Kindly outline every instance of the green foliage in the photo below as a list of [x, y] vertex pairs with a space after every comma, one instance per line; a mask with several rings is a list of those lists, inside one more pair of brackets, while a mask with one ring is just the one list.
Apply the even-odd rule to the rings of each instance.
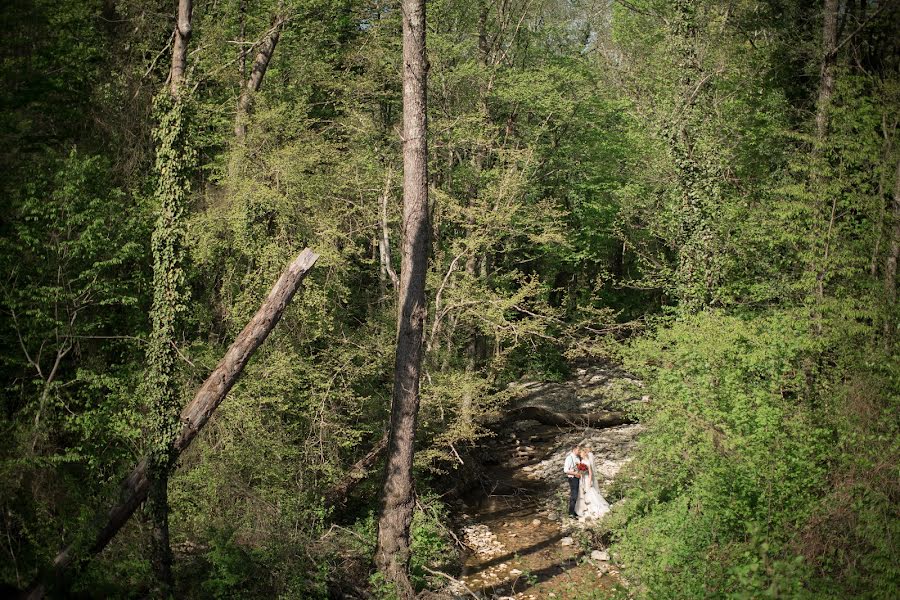
[[252, 552], [234, 544], [229, 540], [214, 537], [206, 557], [212, 567], [211, 572], [203, 584], [204, 592], [213, 598], [233, 597], [234, 595], [245, 594], [252, 590], [251, 582], [258, 577], [257, 573], [263, 565], [256, 560]]
[[[417, 497], [417, 509], [414, 514], [410, 531], [411, 551], [410, 575], [415, 588], [419, 590], [425, 589], [430, 585], [446, 583], [436, 579], [424, 567], [441, 570], [456, 563], [457, 553], [447, 529], [448, 509], [435, 494], [428, 494]], [[374, 547], [376, 539], [377, 515], [371, 512], [355, 523], [353, 532], [357, 537], [353, 543], [362, 543], [362, 548], [369, 550]], [[396, 593], [389, 583], [384, 581], [383, 575], [376, 571], [369, 577], [373, 590], [377, 597], [390, 598]]]
[[[735, 318], [719, 312], [704, 312], [688, 319], [682, 319], [635, 343], [629, 354], [629, 365], [647, 380], [652, 401], [644, 418], [647, 427], [636, 461], [627, 467], [625, 501], [614, 526], [621, 538], [615, 549], [638, 583], [641, 594], [655, 598], [722, 597], [822, 597], [828, 587], [819, 585], [814, 571], [832, 550], [807, 546], [816, 535], [806, 524], [821, 520], [821, 511], [843, 513], [850, 498], [830, 497], [834, 506], [819, 500], [833, 486], [836, 465], [857, 453], [834, 442], [846, 438], [836, 428], [843, 423], [816, 405], [824, 395], [837, 394], [837, 406], [845, 401], [831, 383], [841, 380], [841, 365], [819, 375], [817, 387], [810, 387], [807, 379], [810, 360], [821, 348], [809, 335], [809, 323], [794, 311]], [[888, 597], [875, 590], [897, 575], [877, 566], [877, 549], [865, 554], [877, 572], [862, 585], [859, 579], [844, 581], [827, 592], [828, 597], [842, 597], [841, 589], [867, 588], [874, 597]], [[890, 510], [883, 504], [869, 504], [863, 513], [884, 523]], [[882, 532], [858, 532], [862, 544], [879, 547]]]
[[638, 461], [631, 467], [638, 478], [630, 481], [626, 501], [630, 519], [624, 533], [626, 541], [617, 548], [647, 593], [654, 597], [725, 596], [740, 588], [730, 570], [749, 553], [755, 557], [762, 544], [781, 550], [791, 525], [805, 516], [818, 484], [823, 478], [828, 448], [827, 432], [816, 426], [803, 406], [808, 394], [801, 369], [806, 348], [804, 323], [784, 314], [746, 321], [716, 313], [704, 313], [666, 327], [655, 337], [637, 343], [631, 363], [650, 383], [650, 395], [656, 399], [645, 420], [649, 431], [642, 441]]
[[3, 287], [2, 354], [4, 427], [0, 495], [9, 532], [15, 532], [15, 542], [8, 546], [9, 560], [3, 560], [2, 577], [7, 581], [29, 576], [57, 545], [61, 529], [79, 530], [91, 514], [81, 501], [93, 502], [132, 460], [140, 443], [142, 422], [139, 399], [131, 393], [140, 377], [138, 365], [140, 334], [145, 330], [141, 315], [147, 304], [142, 291], [148, 280], [144, 248], [149, 233], [145, 225], [147, 209], [141, 202], [126, 202], [123, 191], [109, 187], [110, 164], [104, 157], [72, 151], [60, 156], [49, 151], [42, 159], [47, 170], [35, 173], [29, 184], [11, 197], [0, 248], [5, 278]]
[[[610, 35], [627, 57], [616, 72], [627, 81], [630, 134], [640, 141], [632, 179], [617, 189], [619, 227], [640, 258], [640, 285], [662, 289], [676, 305], [624, 351], [628, 364], [648, 382], [650, 399], [641, 416], [648, 427], [637, 456], [610, 494], [625, 499], [606, 522], [636, 595], [651, 598], [728, 597], [889, 597], [896, 592], [897, 570], [883, 562], [884, 544], [896, 539], [886, 498], [886, 481], [875, 473], [872, 444], [887, 463], [897, 464], [897, 448], [874, 441], [893, 435], [880, 428], [896, 421], [896, 381], [877, 372], [894, 370], [896, 351], [884, 352], [877, 324], [897, 320], [883, 308], [879, 259], [890, 173], [897, 161], [884, 126], [896, 110], [896, 62], [874, 65], [888, 83], [879, 83], [860, 63], [841, 65], [828, 115], [831, 127], [823, 140], [809, 135], [813, 122], [801, 115], [815, 95], [818, 73], [804, 90], [790, 76], [785, 57], [818, 70], [821, 14], [799, 6], [782, 13], [760, 3], [640, 3], [618, 10]], [[881, 522], [880, 532], [858, 524]], [[863, 426], [858, 411], [874, 415]]]
[[379, 571], [375, 571], [369, 578], [369, 585], [375, 598], [378, 600], [397, 600], [398, 596], [395, 584], [387, 581], [383, 573]]
[[151, 240], [151, 252], [153, 259], [153, 301], [150, 314], [151, 330], [147, 354], [147, 371], [145, 392], [152, 416], [150, 453], [153, 472], [162, 478], [169, 469], [172, 461], [171, 448], [180, 426], [178, 418], [182, 402], [175, 376], [178, 351], [175, 345], [178, 333], [179, 315], [186, 310], [186, 300], [183, 262], [185, 207], [186, 199], [190, 191], [190, 174], [194, 155], [189, 141], [185, 102], [181, 97], [173, 97], [166, 89], [154, 99], [154, 113], [158, 122], [152, 133], [156, 144], [156, 187], [157, 217]]
[[[488, 434], [482, 419], [508, 402], [507, 383], [521, 377], [566, 378], [572, 360], [623, 358], [648, 386], [616, 396], [650, 395], [636, 410], [647, 427], [637, 455], [609, 495], [624, 500], [604, 522], [635, 597], [892, 597], [897, 588], [897, 352], [888, 335], [898, 319], [885, 277], [897, 219], [891, 208], [898, 155], [897, 7], [841, 2], [845, 41], [839, 52], [827, 137], [813, 135], [821, 52], [821, 6], [807, 3], [630, 0], [610, 4], [555, 0], [487, 2], [437, 0], [428, 4], [430, 185], [434, 237], [415, 475], [422, 507], [413, 524], [413, 575], [418, 588], [439, 585], [423, 567], [453, 569], [454, 551], [443, 528], [449, 513], [430, 490], [447, 490], [466, 451]], [[327, 597], [329, 586], [366, 584], [381, 466], [377, 464], [340, 512], [327, 510], [322, 497], [382, 435], [390, 406], [396, 314], [395, 291], [387, 273], [399, 270], [401, 174], [401, 19], [395, 4], [336, 0], [195, 3], [188, 86], [181, 97], [153, 96], [166, 79], [172, 15], [132, 0], [113, 3], [33, 0], [9, 8], [0, 93], [4, 212], [0, 225], [3, 438], [0, 442], [0, 579], [23, 587], [61, 544], [85, 536], [96, 509], [105, 508], [123, 474], [147, 450], [166, 450], [181, 403], [191, 395], [258, 307], [285, 265], [307, 244], [322, 256], [276, 328], [205, 430], [171, 473], [172, 532], [180, 597]], [[145, 525], [128, 525], [101, 558], [77, 577], [73, 589], [112, 597], [145, 594], [151, 585]], [[276, 13], [288, 18], [241, 140], [233, 138], [235, 97], [245, 78], [239, 55], [267, 32]], [[376, 573], [369, 590], [390, 597]], [[384, 266], [379, 253], [385, 235], [392, 255]]]

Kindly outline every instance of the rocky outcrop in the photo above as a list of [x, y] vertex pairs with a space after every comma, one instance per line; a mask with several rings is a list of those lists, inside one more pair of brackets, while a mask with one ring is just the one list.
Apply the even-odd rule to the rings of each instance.
[[642, 392], [643, 382], [615, 365], [598, 365], [585, 368], [576, 369], [572, 378], [562, 382], [545, 382], [523, 381], [510, 384], [509, 388], [515, 395], [511, 408], [538, 407], [552, 412], [582, 414], [587, 414], [605, 410], [619, 410], [631, 403], [645, 401]]
[[[619, 368], [604, 365], [576, 370], [573, 379], [563, 382], [519, 382], [510, 386], [515, 396], [503, 414], [497, 415], [493, 436], [485, 439], [465, 457], [474, 461], [477, 473], [475, 489], [454, 501], [456, 529], [469, 549], [459, 579], [448, 587], [456, 597], [510, 598], [527, 599], [562, 597], [571, 576], [581, 578], [585, 585], [610, 585], [609, 580], [622, 580], [604, 548], [585, 549], [580, 542], [586, 537], [577, 529], [590, 525], [559, 516], [564, 514], [568, 489], [562, 467], [566, 455], [575, 444], [589, 443], [595, 455], [597, 479], [604, 494], [634, 449], [642, 428], [628, 418], [632, 404], [648, 401], [640, 382]], [[589, 415], [614, 415], [621, 421], [595, 420]]]

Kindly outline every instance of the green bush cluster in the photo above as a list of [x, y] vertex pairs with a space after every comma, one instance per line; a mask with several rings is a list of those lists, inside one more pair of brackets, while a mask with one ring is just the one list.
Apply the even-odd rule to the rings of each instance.
[[[642, 417], [646, 428], [635, 460], [622, 471], [624, 497], [610, 525], [617, 540], [613, 549], [643, 598], [891, 598], [896, 591], [900, 569], [886, 559], [897, 535], [896, 505], [890, 506], [895, 483], [890, 472], [872, 473], [878, 461], [897, 465], [897, 366], [891, 369], [895, 377], [853, 388], [855, 354], [841, 347], [830, 365], [817, 365], [822, 345], [810, 335], [809, 322], [794, 312], [774, 312], [750, 317], [730, 316], [722, 311], [707, 311], [669, 324], [630, 346], [627, 364], [645, 378], [652, 401]], [[865, 424], [859, 422], [854, 410], [865, 410]], [[809, 385], [810, 370], [816, 369], [815, 384]]]

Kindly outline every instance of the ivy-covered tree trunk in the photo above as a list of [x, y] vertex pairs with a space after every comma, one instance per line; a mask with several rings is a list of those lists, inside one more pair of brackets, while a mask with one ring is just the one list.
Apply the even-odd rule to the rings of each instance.
[[696, 46], [698, 38], [697, 7], [689, 0], [678, 0], [674, 5], [675, 11], [669, 26], [679, 62], [679, 109], [667, 134], [669, 149], [674, 164], [681, 201], [676, 238], [678, 257], [674, 285], [681, 309], [687, 312], [696, 312], [710, 303], [717, 276], [714, 261], [716, 251], [712, 220], [717, 188], [713, 171], [714, 157], [699, 148], [697, 141], [702, 131], [702, 116], [697, 102], [705, 96], [704, 90], [714, 74], [702, 72]]
[[818, 91], [816, 110], [816, 137], [818, 142], [823, 142], [827, 135], [829, 124], [829, 110], [834, 92], [835, 78], [835, 72], [837, 60], [838, 14], [839, 6], [839, 0], [825, 0], [824, 5], [822, 35], [822, 55], [820, 69], [820, 79]]
[[176, 354], [174, 345], [177, 319], [184, 306], [184, 278], [182, 269], [183, 223], [183, 208], [187, 185], [184, 169], [183, 143], [184, 109], [182, 101], [164, 94], [157, 102], [160, 119], [157, 131], [157, 163], [159, 215], [152, 239], [154, 262], [154, 297], [151, 315], [152, 329], [148, 355], [147, 395], [151, 409], [152, 429], [150, 460], [151, 484], [148, 507], [152, 523], [152, 562], [158, 585], [158, 596], [169, 596], [172, 583], [171, 563], [172, 559], [169, 542], [167, 484], [172, 462], [171, 444], [177, 432], [178, 391], [176, 381]]
[[427, 64], [425, 36], [425, 0], [402, 0], [403, 33], [403, 149], [404, 171], [403, 194], [403, 230], [396, 356], [389, 439], [375, 559], [376, 565], [387, 581], [394, 586], [399, 600], [411, 600], [415, 595], [408, 573], [410, 557], [410, 530], [415, 502], [413, 471], [414, 442], [419, 402], [419, 388], [423, 351], [424, 320], [426, 315], [425, 285], [429, 246], [429, 214], [428, 207], [426, 91]]
[[153, 302], [151, 312], [151, 332], [147, 361], [146, 392], [150, 409], [152, 429], [148, 454], [149, 488], [147, 506], [151, 521], [151, 561], [155, 577], [154, 596], [162, 598], [171, 597], [173, 590], [172, 559], [169, 530], [168, 478], [175, 459], [173, 444], [179, 432], [179, 410], [181, 405], [176, 377], [176, 331], [179, 314], [184, 310], [186, 297], [183, 268], [184, 224], [184, 210], [190, 184], [188, 175], [192, 163], [186, 123], [185, 99], [182, 86], [185, 75], [188, 43], [191, 33], [192, 0], [179, 0], [169, 85], [169, 89], [159, 94], [153, 103], [157, 124], [153, 134], [156, 144], [156, 164], [158, 215], [151, 242], [153, 261]]
[[[237, 381], [253, 354], [265, 341], [277, 324], [319, 255], [307, 248], [298, 255], [285, 269], [254, 316], [237, 337], [188, 405], [181, 411], [176, 435], [171, 447], [170, 458], [174, 460], [189, 447]], [[70, 543], [55, 556], [51, 568], [32, 583], [22, 597], [30, 600], [40, 600], [47, 592], [46, 584], [62, 582], [69, 568], [93, 555], [102, 551], [151, 493], [150, 457], [139, 462], [122, 483], [118, 503], [96, 519], [101, 527], [81, 541]], [[350, 478], [369, 467], [373, 458], [368, 458], [356, 464], [349, 472]], [[79, 545], [87, 541], [86, 555], [80, 555], [86, 550]]]

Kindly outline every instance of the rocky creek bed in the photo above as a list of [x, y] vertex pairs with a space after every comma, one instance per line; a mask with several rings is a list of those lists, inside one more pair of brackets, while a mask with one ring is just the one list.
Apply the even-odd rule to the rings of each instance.
[[[563, 459], [574, 444], [587, 440], [593, 445], [601, 491], [605, 493], [621, 468], [629, 459], [642, 427], [636, 423], [601, 429], [553, 426], [526, 420], [504, 425], [479, 448], [483, 469], [478, 488], [456, 503], [456, 531], [468, 549], [459, 582], [451, 584], [451, 592], [458, 598], [510, 599], [535, 600], [547, 598], [571, 599], [604, 598], [623, 581], [605, 548], [592, 545], [582, 531], [588, 524], [564, 517], [568, 489], [562, 470]], [[640, 382], [615, 367], [596, 366], [577, 370], [573, 378], [561, 383], [520, 382], [513, 386], [517, 395], [513, 408], [535, 406], [556, 412], [589, 413], [647, 399], [641, 395]]]

